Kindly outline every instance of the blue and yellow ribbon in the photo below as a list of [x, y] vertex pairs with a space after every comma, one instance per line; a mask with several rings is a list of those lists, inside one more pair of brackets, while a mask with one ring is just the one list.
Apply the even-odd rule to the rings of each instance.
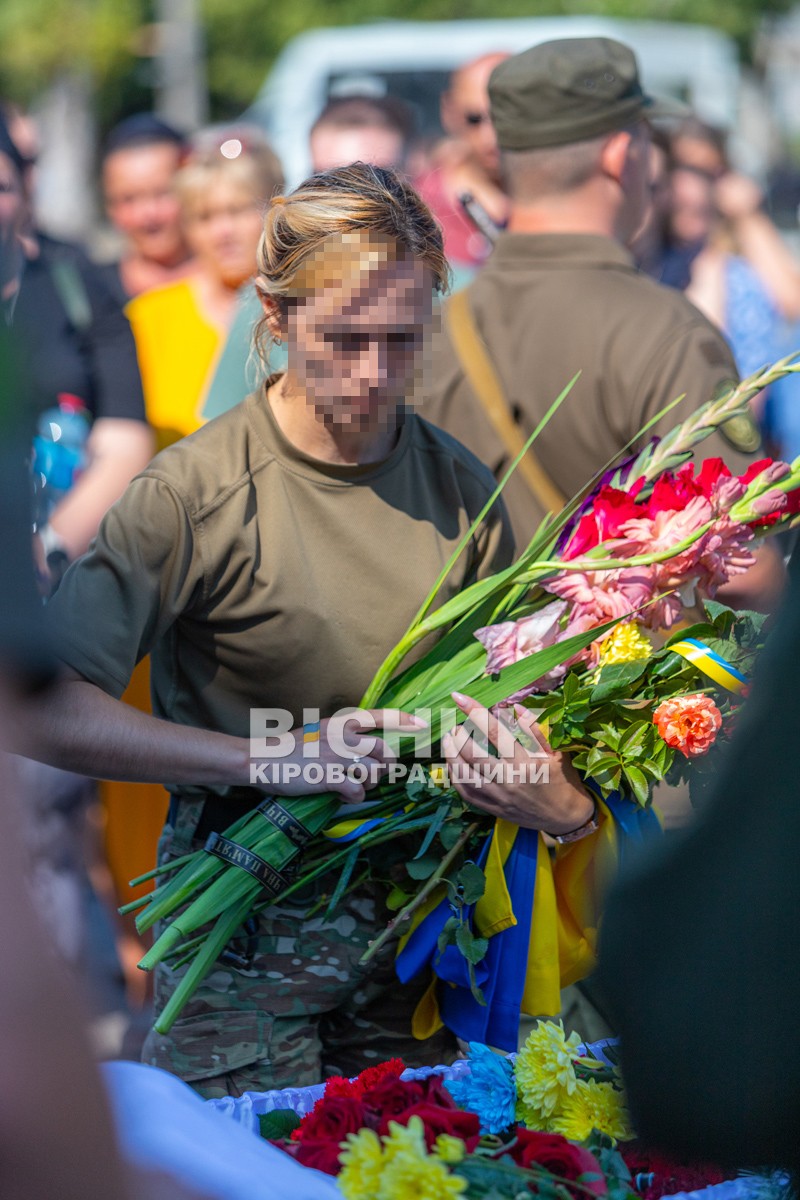
[[722, 657], [698, 639], [689, 638], [670, 645], [669, 649], [680, 655], [720, 686], [733, 693], [742, 694], [746, 689], [748, 681], [746, 677]]

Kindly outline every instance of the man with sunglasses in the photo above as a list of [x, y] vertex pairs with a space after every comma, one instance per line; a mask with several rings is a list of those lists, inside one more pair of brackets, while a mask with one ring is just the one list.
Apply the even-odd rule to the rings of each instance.
[[465, 213], [459, 197], [468, 194], [498, 227], [505, 226], [508, 210], [508, 200], [500, 181], [500, 154], [489, 110], [488, 81], [493, 69], [509, 56], [505, 53], [490, 53], [467, 63], [455, 71], [441, 99], [441, 123], [448, 137], [435, 152], [433, 166], [414, 181], [415, 185], [443, 228], [446, 253], [460, 280], [464, 270], [464, 281], [486, 260], [492, 245]]

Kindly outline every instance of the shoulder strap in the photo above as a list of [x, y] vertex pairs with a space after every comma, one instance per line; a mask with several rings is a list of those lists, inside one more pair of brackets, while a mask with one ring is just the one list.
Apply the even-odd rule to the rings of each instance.
[[65, 253], [48, 258], [47, 266], [60, 301], [73, 328], [80, 333], [85, 333], [92, 321], [92, 310], [86, 287], [77, 265]]
[[[443, 307], [452, 343], [465, 374], [492, 425], [513, 461], [522, 449], [526, 440], [514, 420], [503, 391], [500, 381], [475, 324], [466, 289], [448, 298]], [[517, 468], [533, 495], [545, 511], [559, 513], [567, 500], [541, 465], [530, 447]]]

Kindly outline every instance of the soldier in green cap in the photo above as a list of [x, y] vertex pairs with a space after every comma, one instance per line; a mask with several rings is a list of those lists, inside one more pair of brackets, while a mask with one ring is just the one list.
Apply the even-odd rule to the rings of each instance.
[[[504, 491], [518, 546], [526, 545], [546, 511], [556, 510], [627, 444], [651, 417], [684, 392], [687, 399], [652, 430], [663, 433], [737, 375], [725, 338], [681, 295], [639, 274], [626, 247], [643, 222], [650, 200], [651, 118], [679, 115], [684, 106], [657, 101], [642, 89], [635, 56], [628, 47], [607, 38], [574, 38], [542, 43], [499, 64], [489, 79], [490, 104], [512, 207], [508, 226], [475, 282], [445, 303], [426, 416], [462, 441], [500, 476], [568, 381], [582, 372], [573, 392], [551, 420]], [[702, 445], [701, 457], [722, 456], [733, 471], [743, 470], [760, 444], [755, 422], [741, 417]], [[737, 581], [735, 599], [757, 607], [771, 607], [781, 588], [784, 569], [775, 551], [764, 548], [757, 565]]]

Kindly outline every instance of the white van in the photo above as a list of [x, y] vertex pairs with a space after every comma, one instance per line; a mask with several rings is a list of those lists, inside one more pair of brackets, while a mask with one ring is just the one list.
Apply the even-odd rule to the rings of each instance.
[[518, 52], [540, 42], [564, 37], [607, 36], [632, 46], [638, 57], [645, 89], [686, 100], [703, 120], [729, 128], [735, 123], [740, 79], [738, 56], [734, 40], [713, 29], [693, 25], [586, 17], [538, 18], [419, 22], [390, 21], [361, 26], [316, 29], [298, 36], [285, 46], [247, 116], [265, 126], [292, 185], [309, 173], [308, 136], [312, 123], [331, 96], [354, 93], [396, 96], [410, 103], [416, 112], [422, 136], [438, 132], [439, 97], [453, 68], [486, 52], [500, 51]]

